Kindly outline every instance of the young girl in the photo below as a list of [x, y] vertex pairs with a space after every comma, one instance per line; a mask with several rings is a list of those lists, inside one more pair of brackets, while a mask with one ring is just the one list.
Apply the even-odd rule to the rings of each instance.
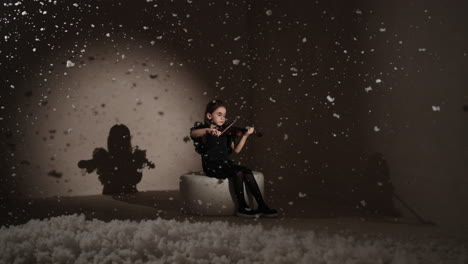
[[[261, 215], [268, 217], [276, 217], [279, 213], [275, 210], [269, 208], [263, 199], [261, 192], [251, 170], [243, 166], [235, 165], [229, 156], [232, 152], [239, 153], [242, 149], [248, 137], [254, 132], [254, 128], [249, 128], [236, 145], [233, 136], [222, 133], [219, 129], [223, 128], [226, 120], [226, 106], [221, 100], [213, 100], [207, 104], [205, 115], [205, 123], [198, 122], [190, 129], [190, 135], [195, 145], [196, 150], [202, 157], [202, 166], [207, 176], [222, 179], [228, 178], [233, 181], [235, 194], [238, 206], [236, 215], [243, 217], [255, 217]], [[259, 206], [255, 211], [249, 208], [245, 200], [243, 183], [245, 183], [249, 192], [254, 196]]]

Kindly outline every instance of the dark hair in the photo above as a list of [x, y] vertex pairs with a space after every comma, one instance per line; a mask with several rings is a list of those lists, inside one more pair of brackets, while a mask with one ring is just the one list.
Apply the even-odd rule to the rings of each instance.
[[212, 100], [207, 104], [204, 116], [204, 120], [207, 125], [208, 123], [209, 125], [210, 121], [206, 116], [208, 112], [209, 113], [212, 114], [214, 111], [220, 107], [224, 107], [227, 108], [225, 103], [223, 101], [219, 100]]

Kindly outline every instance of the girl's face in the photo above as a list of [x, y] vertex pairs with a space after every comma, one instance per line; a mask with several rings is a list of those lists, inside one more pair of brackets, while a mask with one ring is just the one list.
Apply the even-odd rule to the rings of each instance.
[[218, 126], [222, 126], [225, 123], [226, 119], [226, 108], [221, 106], [222, 107], [218, 107], [213, 113], [207, 113], [207, 118], [212, 121], [212, 123]]

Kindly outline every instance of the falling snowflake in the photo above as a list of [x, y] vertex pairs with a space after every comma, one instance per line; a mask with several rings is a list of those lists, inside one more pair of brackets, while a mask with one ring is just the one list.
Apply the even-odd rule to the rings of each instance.
[[327, 97], [326, 97], [329, 102], [334, 102], [335, 98], [332, 97], [328, 95]]
[[303, 198], [307, 196], [307, 194], [305, 193], [299, 192], [298, 195], [300, 198]]
[[269, 99], [271, 102], [276, 103], [276, 99], [275, 101], [271, 96]]
[[375, 82], [377, 83], [381, 83], [383, 81], [380, 79], [376, 79]]
[[374, 126], [374, 130], [375, 132], [379, 132], [380, 130], [381, 129], [376, 126]]
[[240, 62], [240, 60], [236, 59], [235, 59], [232, 61], [234, 65], [238, 65]]
[[68, 68], [75, 66], [75, 63], [71, 62], [73, 61], [67, 60], [66, 65], [67, 69]]
[[333, 116], [338, 119], [340, 118], [340, 115], [339, 115], [335, 113], [333, 113]]
[[432, 106], [432, 110], [435, 111], [440, 111], [440, 106]]
[[271, 16], [272, 14], [272, 10], [267, 10], [266, 13], [266, 15]]
[[366, 92], [368, 92], [372, 90], [372, 87], [370, 86], [365, 88], [364, 88]]

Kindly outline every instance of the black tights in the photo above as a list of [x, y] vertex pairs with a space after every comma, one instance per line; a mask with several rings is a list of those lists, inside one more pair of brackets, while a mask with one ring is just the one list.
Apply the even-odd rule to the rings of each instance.
[[233, 178], [234, 188], [235, 193], [239, 208], [247, 208], [248, 206], [245, 200], [244, 195], [244, 190], [243, 183], [245, 183], [248, 191], [253, 195], [256, 200], [259, 207], [267, 207], [264, 201], [259, 187], [252, 173], [243, 173], [242, 171], [238, 171]]

